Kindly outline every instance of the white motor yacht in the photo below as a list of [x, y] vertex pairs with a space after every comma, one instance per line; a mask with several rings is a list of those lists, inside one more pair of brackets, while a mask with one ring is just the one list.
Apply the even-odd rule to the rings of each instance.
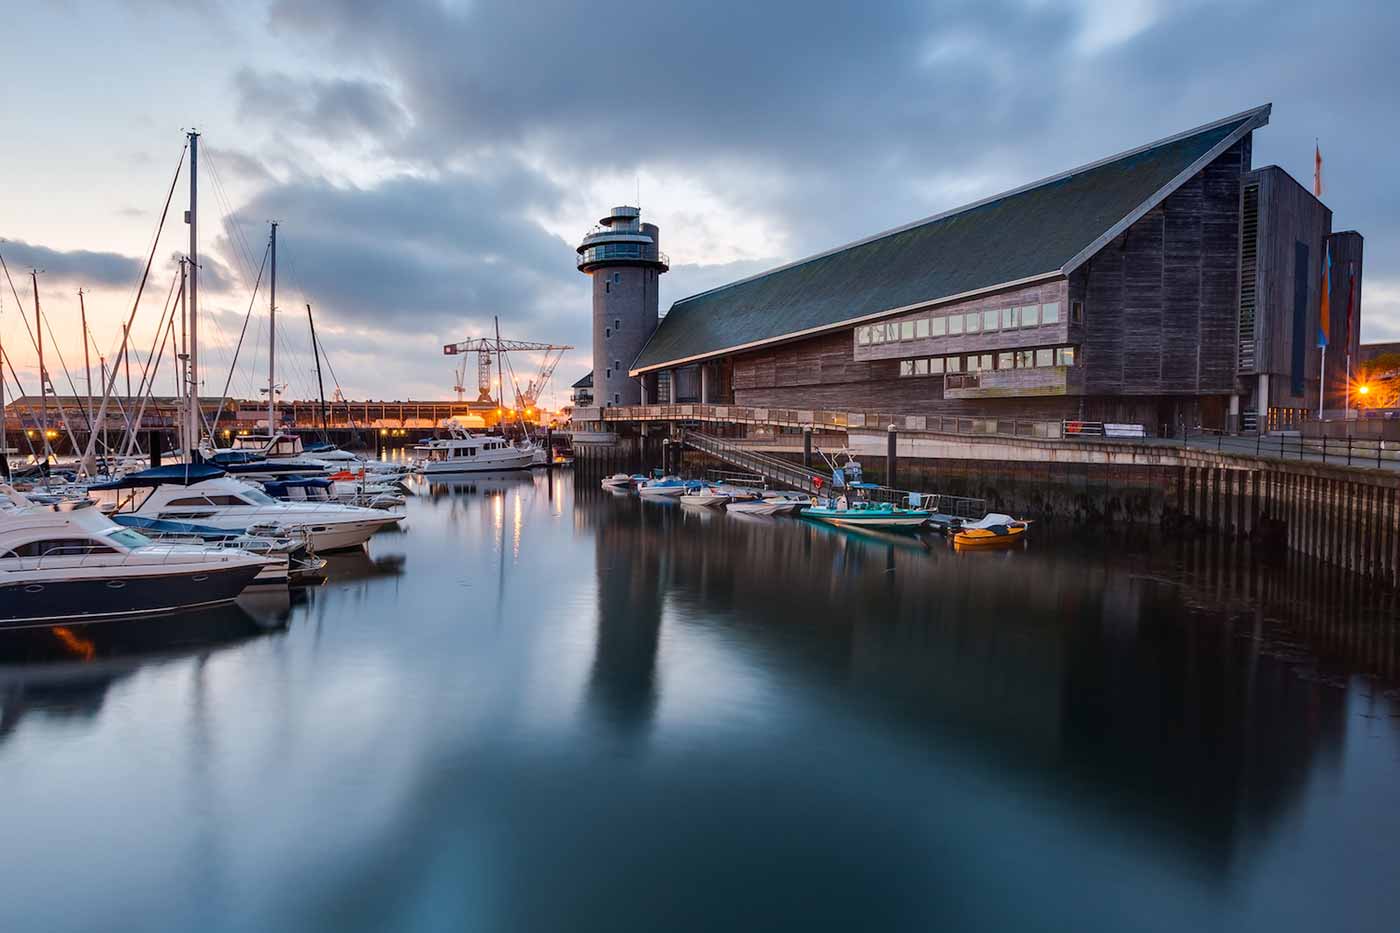
[[224, 471], [208, 463], [191, 466], [176, 465], [137, 472], [115, 482], [90, 486], [89, 493], [105, 511], [133, 514], [155, 519], [195, 523], [215, 528], [238, 529], [281, 536], [304, 531], [314, 551], [319, 553], [357, 547], [382, 528], [398, 523], [405, 517], [401, 513], [323, 502], [288, 502], [275, 499], [262, 490], [226, 475]]
[[35, 505], [7, 486], [0, 486], [0, 494], [7, 506], [0, 510], [0, 628], [156, 614], [232, 601], [265, 569], [266, 559], [243, 551], [192, 545], [154, 543], [137, 532], [114, 524], [88, 501], [67, 501], [52, 505]]
[[486, 472], [502, 472], [532, 467], [533, 450], [517, 448], [500, 436], [474, 436], [456, 421], [450, 421], [445, 425], [449, 437], [432, 439], [414, 447], [417, 463], [421, 472], [428, 475]]

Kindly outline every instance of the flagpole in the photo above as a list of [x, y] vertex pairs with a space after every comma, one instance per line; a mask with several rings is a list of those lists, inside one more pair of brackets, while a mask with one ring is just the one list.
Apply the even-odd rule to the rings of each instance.
[[1320, 385], [1318, 418], [1323, 421], [1324, 415], [1325, 393], [1325, 368], [1326, 344], [1322, 344], [1321, 351], [1320, 374], [1319, 379]]

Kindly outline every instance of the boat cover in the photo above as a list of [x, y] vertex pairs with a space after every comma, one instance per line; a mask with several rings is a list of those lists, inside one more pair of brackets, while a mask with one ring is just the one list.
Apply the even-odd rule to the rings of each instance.
[[117, 480], [90, 486], [89, 490], [115, 490], [131, 488], [142, 488], [166, 485], [190, 485], [207, 480], [226, 476], [226, 471], [212, 464], [203, 463], [190, 465], [176, 464], [148, 469], [128, 474]]

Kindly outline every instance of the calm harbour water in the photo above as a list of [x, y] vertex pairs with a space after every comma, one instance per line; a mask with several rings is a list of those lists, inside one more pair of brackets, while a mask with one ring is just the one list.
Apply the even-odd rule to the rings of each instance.
[[567, 473], [419, 485], [403, 531], [374, 537], [366, 553], [334, 556], [327, 585], [200, 616], [0, 635], [0, 930], [199, 930], [1395, 930], [1400, 914], [1400, 702], [1393, 678], [1399, 636], [1391, 603], [1354, 598], [1351, 583], [1301, 565], [1258, 567], [1213, 540], [1105, 539], [1042, 528], [1025, 552], [955, 555], [936, 537], [862, 535], [794, 520], [706, 514], [600, 491], [594, 478]]

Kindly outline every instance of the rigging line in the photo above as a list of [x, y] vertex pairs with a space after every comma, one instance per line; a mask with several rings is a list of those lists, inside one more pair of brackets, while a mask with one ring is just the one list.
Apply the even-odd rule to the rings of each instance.
[[[122, 348], [124, 351], [129, 341], [129, 331], [139, 307], [139, 303], [145, 288], [163, 227], [167, 219], [169, 207], [178, 183], [188, 145], [188, 141], [182, 147], [179, 160], [168, 192], [159, 222], [155, 239], [149, 253], [126, 326], [123, 330]], [[96, 420], [99, 424], [104, 423], [108, 400], [117, 380], [119, 368], [114, 365], [109, 380], [104, 388], [102, 404]], [[91, 461], [95, 445], [91, 437], [82, 459], [84, 465]]]
[[[16, 389], [16, 394], [11, 404], [18, 405], [23, 404], [31, 419], [36, 425], [39, 420], [32, 406], [23, 401], [27, 397], [23, 390], [19, 377], [8, 352], [4, 352], [3, 357], [3, 362], [9, 365]], [[26, 445], [30, 448], [31, 458], [38, 462], [38, 454], [27, 432], [22, 432], [26, 440]], [[0, 365], [0, 378], [3, 378], [3, 365]]]
[[[228, 393], [251, 315], [257, 299], [263, 273], [266, 267], [270, 245], [270, 241], [264, 252], [262, 263], [259, 268], [257, 276], [244, 320], [228, 371], [228, 375], [221, 397], [221, 402], [213, 423], [215, 428], [229, 399]], [[213, 437], [211, 428], [211, 438]]]
[[[157, 330], [156, 344], [152, 348], [155, 359], [154, 368], [151, 372], [150, 384], [146, 385], [146, 374], [143, 370], [141, 392], [141, 405], [132, 424], [139, 427], [147, 406], [147, 401], [152, 399], [151, 393], [154, 387], [154, 377], [159, 367], [167, 340], [159, 331], [168, 328], [169, 342], [173, 343], [173, 338], [176, 306], [172, 303], [168, 303], [168, 325]], [[136, 449], [136, 441], [137, 428], [133, 428], [126, 455], [130, 456]], [[161, 324], [165, 325], [167, 318], [163, 315]], [[159, 439], [153, 439], [153, 444], [159, 444]], [[154, 352], [159, 345], [159, 353]], [[148, 369], [151, 361], [148, 359]], [[174, 291], [172, 286], [172, 296]]]
[[232, 207], [231, 201], [216, 162], [211, 156], [206, 155], [214, 193], [231, 224], [233, 234], [228, 237], [235, 248], [240, 251], [244, 266], [245, 282], [252, 272], [252, 253], [238, 220], [238, 214]]
[[[18, 315], [22, 322], [33, 346], [41, 361], [39, 376], [40, 380], [41, 398], [46, 398], [46, 386], [51, 387], [52, 383], [47, 377], [47, 367], [42, 365], [42, 355], [35, 340], [35, 335], [28, 325], [27, 314], [24, 310], [24, 306], [19, 297], [2, 255], [0, 255], [0, 265], [9, 284], [18, 309]], [[78, 449], [77, 441], [67, 416], [65, 408], [59, 403], [58, 408], [59, 418], [74, 450]], [[38, 305], [36, 293], [35, 300], [36, 310], [40, 310], [40, 317], [42, 312]], [[57, 403], [57, 395], [56, 390], [54, 394]], [[64, 368], [65, 375], [67, 375], [66, 365]], [[52, 338], [52, 331], [50, 327], [50, 334]]]
[[[141, 371], [137, 396], [141, 401], [135, 417], [128, 421], [128, 430], [120, 445], [125, 448], [123, 456], [130, 456], [136, 449], [138, 435], [146, 407], [145, 401], [149, 390], [154, 384], [155, 373], [151, 369], [151, 362], [154, 357], [157, 343], [163, 343], [167, 317], [173, 322], [175, 307], [171, 300], [179, 277], [172, 277], [171, 287], [161, 314], [151, 351], [146, 360]], [[140, 354], [138, 349], [137, 356], [140, 363]], [[148, 372], [150, 385], [148, 387]]]
[[[65, 362], [47, 314], [41, 311], [41, 318], [49, 334], [53, 350], [57, 356], [73, 397], [76, 401], [78, 394], [76, 388]], [[92, 427], [87, 411], [88, 405], [83, 405], [81, 413], [88, 432], [91, 433]]]

